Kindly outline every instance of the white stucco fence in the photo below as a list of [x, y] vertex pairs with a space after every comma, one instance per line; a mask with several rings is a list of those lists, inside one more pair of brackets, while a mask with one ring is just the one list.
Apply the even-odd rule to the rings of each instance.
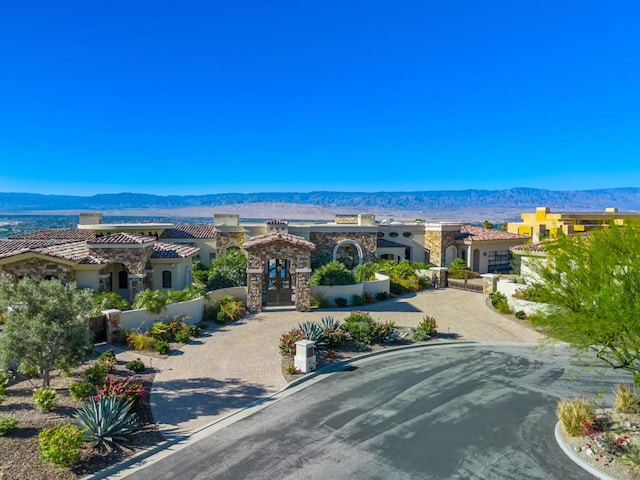
[[501, 279], [497, 285], [497, 291], [505, 295], [509, 307], [515, 312], [522, 311], [529, 315], [543, 312], [551, 306], [547, 304], [535, 302], [514, 298], [513, 295], [516, 291], [525, 289], [528, 287], [526, 284], [518, 283], [509, 280]]
[[229, 295], [239, 300], [246, 302], [247, 298], [247, 292], [248, 290], [246, 286], [240, 286], [238, 287], [233, 287], [215, 290], [207, 293], [206, 295], [210, 303], [214, 303], [224, 296]]
[[326, 286], [311, 286], [311, 295], [316, 298], [321, 297], [325, 298], [333, 305], [336, 298], [345, 298], [350, 306], [352, 303], [353, 295], [363, 296], [365, 292], [375, 295], [379, 292], [383, 291], [389, 294], [390, 288], [390, 278], [384, 274], [375, 273], [376, 280], [364, 282], [352, 285]]

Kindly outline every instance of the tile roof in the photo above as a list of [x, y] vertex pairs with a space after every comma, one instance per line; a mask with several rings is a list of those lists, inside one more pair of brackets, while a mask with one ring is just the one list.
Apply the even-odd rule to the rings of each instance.
[[165, 229], [159, 237], [161, 239], [195, 238], [202, 239], [214, 238], [215, 230], [214, 225], [176, 225], [173, 227]]
[[47, 229], [8, 237], [12, 240], [34, 240], [32, 239], [43, 240], [57, 239], [62, 240], [79, 240], [92, 239], [96, 237], [95, 231], [88, 229], [64, 228], [58, 229]]
[[181, 244], [157, 242], [154, 246], [151, 258], [185, 258], [193, 255], [199, 252], [200, 248], [192, 244]]
[[284, 220], [278, 219], [274, 219], [266, 222], [267, 225], [288, 225], [288, 222]]
[[524, 254], [541, 254], [545, 252], [543, 245], [544, 242], [536, 242], [538, 243], [533, 243], [514, 246], [509, 249], [515, 253]]
[[485, 241], [498, 240], [519, 240], [517, 239], [525, 240], [529, 238], [529, 236], [510, 233], [500, 230], [489, 229], [468, 225], [463, 225], [460, 230], [460, 232], [456, 237], [457, 240]]
[[404, 248], [406, 246], [397, 242], [382, 238], [378, 238], [377, 241], [377, 247], [381, 248], [388, 247], [400, 247]]
[[118, 233], [110, 234], [95, 238], [87, 241], [88, 245], [98, 245], [111, 244], [120, 245], [124, 244], [131, 245], [141, 245], [147, 243], [155, 242], [157, 239], [153, 236], [125, 233]]
[[315, 244], [299, 236], [280, 232], [273, 232], [262, 235], [253, 237], [243, 245], [243, 248], [247, 249], [258, 246], [280, 241], [281, 242], [288, 243], [293, 245], [306, 247], [312, 250], [315, 249]]

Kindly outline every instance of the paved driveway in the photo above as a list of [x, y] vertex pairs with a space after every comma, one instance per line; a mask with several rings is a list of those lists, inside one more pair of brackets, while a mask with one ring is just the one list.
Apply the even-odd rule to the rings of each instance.
[[[349, 314], [351, 308], [303, 313], [280, 310], [268, 311], [248, 316], [243, 320], [215, 328], [166, 359], [143, 359], [158, 370], [151, 395], [154, 418], [166, 435], [183, 434], [217, 420], [262, 397], [272, 394], [287, 385], [281, 373], [281, 360], [278, 349], [280, 335], [303, 321], [318, 320], [327, 314], [342, 319]], [[426, 313], [436, 318], [440, 332], [459, 335], [458, 340], [502, 342], [539, 342], [541, 335], [496, 313], [486, 305], [486, 297], [480, 294], [452, 289], [435, 289], [361, 307], [359, 309], [371, 311], [374, 318], [393, 321], [399, 326], [409, 327], [416, 326]], [[125, 352], [134, 359], [138, 352]]]
[[127, 476], [127, 480], [204, 479], [395, 479], [549, 479], [576, 480], [590, 477], [562, 453], [554, 441], [555, 407], [558, 397], [607, 392], [605, 399], [610, 402], [614, 385], [630, 377], [603, 365], [588, 368], [576, 361], [564, 347], [529, 345], [479, 345], [437, 346], [378, 356], [354, 362], [348, 370], [321, 376], [316, 383], [305, 382], [297, 392], [282, 391], [280, 400], [225, 428], [213, 428], [198, 441]]

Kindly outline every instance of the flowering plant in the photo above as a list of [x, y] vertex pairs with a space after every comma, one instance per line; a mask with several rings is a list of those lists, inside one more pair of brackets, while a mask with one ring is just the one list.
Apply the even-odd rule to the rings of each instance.
[[142, 397], [146, 394], [146, 390], [138, 383], [126, 381], [122, 382], [114, 380], [113, 378], [109, 377], [108, 382], [104, 384], [102, 389], [99, 389], [97, 393], [93, 398], [97, 401], [101, 397], [114, 396], [118, 399], [124, 399], [132, 401], [136, 405]]

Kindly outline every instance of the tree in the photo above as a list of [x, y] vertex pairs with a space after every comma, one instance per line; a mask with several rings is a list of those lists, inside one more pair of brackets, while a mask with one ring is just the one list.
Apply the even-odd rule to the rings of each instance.
[[493, 229], [493, 225], [490, 221], [486, 220], [484, 220], [482, 225], [484, 229]]
[[207, 287], [211, 290], [246, 285], [247, 279], [246, 269], [247, 267], [247, 256], [239, 249], [230, 250], [223, 256], [219, 257], [212, 261], [210, 266]]
[[37, 371], [43, 382], [43, 386], [49, 386], [51, 372], [56, 369], [65, 369], [79, 366], [93, 348], [92, 335], [88, 326], [88, 317], [92, 308], [90, 291], [77, 289], [74, 285], [63, 285], [57, 280], [48, 280], [36, 283], [26, 277], [15, 284], [3, 277], [0, 281], [0, 305], [7, 310], [3, 334], [0, 338], [0, 356], [5, 367], [18, 364]]
[[554, 306], [541, 315], [533, 317], [534, 323], [547, 328], [550, 335], [567, 342], [579, 349], [595, 349], [597, 357], [608, 363], [614, 368], [632, 371], [636, 384], [640, 385], [640, 223], [626, 223], [622, 226], [609, 225], [597, 230], [592, 230], [588, 236], [561, 236], [556, 240], [546, 243], [545, 251], [547, 255], [531, 266], [541, 279], [535, 290], [541, 300]]

